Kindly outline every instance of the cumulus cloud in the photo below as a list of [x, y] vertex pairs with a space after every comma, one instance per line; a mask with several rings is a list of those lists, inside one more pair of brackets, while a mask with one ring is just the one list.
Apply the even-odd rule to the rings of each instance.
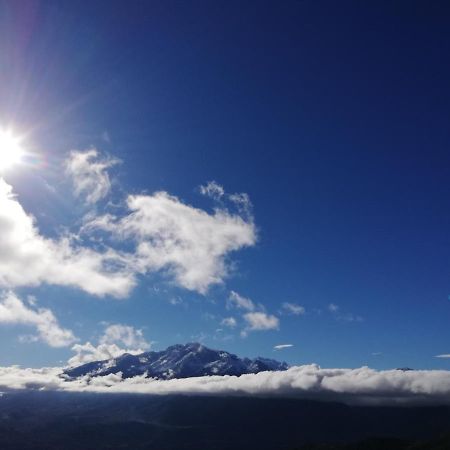
[[241, 332], [241, 337], [246, 337], [249, 331], [265, 331], [279, 328], [279, 320], [276, 316], [266, 313], [264, 306], [260, 304], [256, 304], [250, 299], [241, 295], [235, 291], [231, 291], [227, 301], [227, 308], [230, 309], [234, 308], [246, 311], [242, 316], [247, 325]]
[[293, 344], [279, 344], [274, 346], [274, 350], [281, 350], [293, 347]]
[[61, 375], [61, 368], [23, 369], [16, 366], [10, 367], [0, 367], [0, 387], [12, 389], [31, 389], [110, 393], [136, 393], [156, 395], [184, 394], [189, 395], [208, 395], [271, 396], [340, 401], [350, 404], [395, 405], [422, 404], [450, 404], [450, 372], [441, 370], [417, 371], [404, 371], [396, 370], [378, 371], [365, 367], [354, 369], [324, 369], [315, 364], [298, 366], [280, 372], [261, 372], [257, 374], [248, 374], [240, 376], [208, 376], [182, 379], [162, 380], [149, 379], [142, 376], [122, 380], [121, 374], [114, 374], [101, 377], [86, 377], [73, 381], [66, 381]]
[[68, 365], [73, 367], [90, 362], [109, 359], [117, 357], [125, 353], [134, 354], [140, 354], [151, 348], [151, 343], [146, 341], [142, 330], [127, 325], [119, 324], [111, 324], [106, 326], [103, 334], [99, 339], [99, 345], [93, 345], [90, 341], [83, 344], [77, 344], [72, 347], [72, 351], [76, 354], [68, 360]]
[[[110, 235], [115, 238], [100, 251], [88, 246], [80, 244], [79, 235], [73, 234], [51, 239], [41, 235], [32, 216], [26, 213], [6, 182], [0, 178], [0, 287], [35, 286], [43, 283], [75, 287], [97, 296], [111, 295], [117, 297], [125, 297], [136, 284], [136, 275], [163, 272], [180, 287], [205, 294], [211, 285], [223, 283], [230, 272], [229, 256], [232, 252], [254, 245], [257, 239], [256, 228], [251, 214], [232, 213], [222, 205], [210, 213], [184, 203], [176, 197], [164, 192], [157, 192], [152, 195], [129, 195], [127, 201], [128, 213], [117, 215], [92, 213], [86, 221], [81, 231], [91, 238], [97, 229], [103, 231], [102, 242]], [[85, 151], [72, 151], [65, 164], [66, 172], [72, 179], [76, 195], [85, 196], [88, 203], [94, 203], [108, 195], [111, 184], [108, 171], [118, 160], [102, 156], [96, 149]], [[222, 196], [223, 187], [211, 181], [201, 190], [208, 195]], [[130, 242], [133, 246], [131, 251], [122, 251], [114, 248], [118, 244], [122, 248], [130, 249]]]
[[9, 288], [20, 286], [35, 286], [44, 283], [56, 285], [75, 287], [94, 295], [102, 296], [107, 294], [119, 297], [126, 296], [135, 284], [135, 278], [132, 272], [124, 266], [124, 262], [121, 254], [110, 249], [100, 252], [78, 245], [69, 237], [65, 236], [59, 239], [49, 239], [42, 236], [37, 228], [33, 217], [25, 212], [22, 206], [14, 196], [10, 185], [0, 178], [0, 287]]
[[221, 322], [221, 325], [228, 326], [226, 327], [233, 328], [237, 326], [237, 322], [235, 318], [233, 317], [226, 317], [228, 318], [224, 318]]
[[76, 344], [72, 347], [72, 351], [76, 354], [68, 360], [68, 366], [74, 367], [94, 361], [101, 361], [117, 357], [123, 355], [124, 353], [135, 354], [140, 354], [145, 350], [139, 349], [125, 349], [115, 344], [104, 344], [94, 345], [89, 341], [84, 344]]
[[106, 344], [119, 343], [130, 348], [139, 349], [137, 348], [147, 349], [150, 347], [150, 343], [145, 340], [142, 330], [135, 328], [131, 326], [120, 324], [112, 324], [107, 326], [104, 332], [103, 336], [101, 336], [100, 341], [101, 344]]
[[247, 322], [249, 327], [247, 328], [250, 330], [260, 331], [261, 330], [271, 330], [279, 328], [279, 320], [276, 316], [268, 314], [264, 312], [251, 312], [244, 314], [244, 318]]
[[231, 291], [227, 301], [227, 307], [230, 308], [236, 307], [236, 308], [245, 310], [249, 311], [253, 311], [257, 308], [256, 307], [252, 300], [243, 296], [242, 296], [238, 293], [234, 291]]
[[30, 326], [36, 329], [37, 335], [27, 338], [32, 341], [37, 340], [42, 341], [53, 347], [63, 347], [71, 345], [78, 340], [70, 329], [62, 328], [53, 313], [49, 309], [41, 308], [35, 308], [27, 305], [12, 292], [7, 292], [0, 295], [0, 323], [5, 324], [20, 324]]
[[283, 310], [287, 312], [288, 314], [297, 315], [301, 315], [305, 314], [305, 308], [295, 303], [284, 302], [282, 305]]
[[87, 203], [93, 204], [105, 197], [109, 193], [111, 186], [110, 178], [107, 170], [121, 161], [115, 158], [106, 158], [100, 155], [96, 149], [91, 149], [86, 151], [72, 151], [65, 163], [66, 174], [72, 179], [75, 195], [84, 197]]
[[231, 213], [225, 209], [218, 209], [212, 214], [183, 203], [176, 197], [170, 195], [166, 192], [158, 192], [152, 195], [130, 195], [126, 201], [130, 213], [122, 218], [109, 215], [96, 218], [87, 225], [90, 229], [97, 229], [111, 232], [120, 239], [131, 239], [136, 243], [135, 252], [129, 257], [128, 261], [135, 271], [144, 274], [156, 271], [165, 270], [179, 286], [204, 294], [211, 285], [222, 283], [230, 271], [225, 259], [230, 252], [256, 244], [256, 231], [253, 221]]

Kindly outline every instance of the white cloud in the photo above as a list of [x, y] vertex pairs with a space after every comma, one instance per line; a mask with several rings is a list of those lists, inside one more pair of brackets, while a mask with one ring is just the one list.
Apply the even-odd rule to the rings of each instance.
[[[77, 234], [50, 239], [41, 235], [32, 216], [26, 213], [13, 194], [12, 189], [4, 180], [0, 180], [0, 287], [34, 286], [44, 283], [78, 288], [97, 296], [111, 295], [117, 297], [126, 297], [136, 283], [136, 275], [161, 271], [181, 287], [205, 294], [211, 285], [223, 283], [231, 270], [227, 259], [230, 253], [255, 244], [257, 238], [255, 225], [250, 214], [231, 213], [223, 207], [215, 209], [212, 214], [186, 204], [165, 192], [158, 192], [152, 195], [130, 195], [127, 199], [129, 214], [116, 216], [91, 214], [89, 221], [84, 224], [81, 232], [92, 233], [96, 230], [112, 233], [115, 239], [110, 244], [126, 245], [131, 240], [135, 246], [131, 253], [104, 246], [101, 252], [81, 244]], [[66, 165], [66, 171], [73, 179], [76, 195], [86, 195], [88, 203], [93, 203], [107, 195], [110, 185], [108, 170], [118, 160], [101, 156], [95, 149], [82, 152], [72, 151]], [[204, 189], [220, 194], [220, 185], [210, 183]]]
[[34, 286], [45, 283], [79, 288], [91, 294], [101, 296], [109, 294], [118, 297], [126, 296], [135, 284], [135, 278], [131, 271], [125, 267], [122, 255], [110, 249], [99, 252], [75, 244], [72, 238], [66, 236], [56, 240], [42, 237], [35, 225], [33, 217], [26, 213], [13, 194], [11, 187], [0, 177], [0, 287], [11, 288], [18, 286]]
[[202, 185], [200, 186], [200, 190], [201, 194], [212, 198], [216, 200], [219, 200], [224, 196], [225, 192], [224, 188], [216, 182], [214, 181], [209, 181], [206, 185]]
[[111, 186], [110, 178], [108, 173], [108, 169], [120, 162], [118, 159], [101, 157], [96, 149], [92, 149], [85, 151], [72, 151], [65, 163], [66, 174], [71, 177], [73, 183], [75, 195], [85, 197], [87, 203], [93, 204], [105, 197], [109, 193]]
[[246, 213], [246, 214], [251, 212], [253, 206], [247, 193], [236, 193], [232, 194], [228, 197], [230, 201], [234, 203], [241, 212]]
[[363, 317], [350, 313], [342, 313], [340, 307], [337, 305], [332, 303], [328, 305], [328, 311], [332, 314], [334, 315], [335, 319], [339, 321], [350, 322], [362, 322], [364, 321]]
[[305, 309], [304, 307], [294, 303], [284, 302], [282, 305], [283, 309], [288, 313], [294, 315], [301, 315], [305, 314]]
[[175, 296], [168, 299], [168, 303], [174, 306], [180, 305], [183, 304], [183, 300], [182, 298], [178, 296]]
[[237, 326], [237, 322], [235, 318], [231, 317], [226, 317], [228, 318], [224, 318], [221, 322], [221, 326], [222, 325], [226, 326], [230, 328], [234, 328]]
[[241, 213], [247, 216], [251, 216], [252, 204], [249, 195], [246, 193], [241, 193], [227, 194], [222, 186], [215, 181], [210, 181], [205, 185], [200, 185], [200, 193], [211, 198], [218, 202], [222, 202], [223, 200], [227, 200], [233, 204]]
[[218, 209], [212, 214], [183, 203], [179, 199], [164, 192], [158, 192], [152, 195], [129, 195], [127, 202], [130, 214], [124, 217], [105, 216], [96, 218], [86, 226], [91, 229], [98, 229], [111, 232], [120, 239], [133, 239], [136, 244], [135, 252], [128, 259], [128, 263], [135, 271], [145, 274], [149, 272], [165, 270], [179, 286], [204, 294], [211, 285], [221, 283], [230, 271], [225, 259], [230, 252], [256, 244], [256, 231], [253, 221], [231, 213], [224, 209]]
[[119, 324], [111, 324], [106, 326], [103, 334], [99, 339], [99, 344], [96, 346], [89, 342], [73, 345], [72, 350], [76, 354], [68, 360], [69, 366], [76, 366], [90, 362], [109, 359], [117, 357], [125, 353], [134, 354], [140, 354], [150, 349], [151, 343], [144, 338], [143, 331], [127, 325]]
[[68, 360], [68, 365], [72, 367], [78, 366], [89, 362], [105, 360], [117, 357], [123, 355], [124, 353], [137, 354], [143, 353], [144, 350], [140, 349], [125, 349], [115, 344], [104, 344], [94, 345], [90, 342], [86, 342], [85, 344], [76, 344], [72, 347], [72, 351], [76, 354]]
[[248, 298], [242, 296], [236, 292], [235, 291], [231, 291], [227, 301], [227, 307], [229, 308], [236, 307], [236, 308], [245, 310], [249, 311], [253, 311], [257, 308], [256, 307], [252, 300]]
[[130, 348], [136, 349], [138, 348], [147, 349], [151, 346], [145, 339], [142, 330], [135, 328], [131, 326], [120, 324], [113, 324], [107, 326], [102, 337], [101, 337], [99, 342], [102, 344], [106, 344], [119, 343], [126, 346]]
[[365, 367], [354, 369], [324, 369], [314, 365], [297, 366], [281, 372], [264, 372], [239, 376], [212, 376], [165, 380], [148, 379], [143, 376], [125, 379], [119, 374], [93, 378], [87, 377], [74, 381], [65, 381], [60, 376], [61, 368], [23, 369], [16, 366], [10, 367], [0, 367], [0, 387], [14, 389], [30, 389], [112, 393], [137, 393], [155, 395], [183, 394], [188, 395], [209, 395], [268, 396], [340, 401], [350, 404], [389, 405], [426, 404], [450, 404], [450, 371], [439, 370], [419, 371], [406, 371], [396, 370], [378, 371]]
[[293, 344], [279, 344], [274, 346], [274, 350], [281, 350], [293, 347]]
[[249, 325], [249, 330], [259, 331], [264, 330], [270, 330], [279, 328], [279, 320], [276, 316], [264, 313], [265, 312], [251, 312], [244, 314], [244, 318]]
[[445, 359], [450, 358], [450, 354], [440, 354], [435, 356], [436, 358], [440, 358]]
[[5, 292], [0, 295], [0, 323], [7, 324], [20, 324], [30, 326], [36, 328], [37, 336], [28, 336], [25, 340], [33, 341], [38, 340], [42, 341], [53, 347], [61, 347], [68, 346], [77, 341], [72, 331], [61, 327], [53, 313], [49, 309], [39, 308], [36, 309], [28, 306], [12, 292]]
[[278, 317], [266, 313], [263, 305], [254, 303], [251, 299], [245, 297], [234, 291], [231, 291], [227, 301], [227, 309], [235, 308], [246, 311], [242, 316], [247, 325], [241, 332], [241, 337], [246, 337], [249, 331], [259, 331], [277, 329], [279, 328], [279, 321]]

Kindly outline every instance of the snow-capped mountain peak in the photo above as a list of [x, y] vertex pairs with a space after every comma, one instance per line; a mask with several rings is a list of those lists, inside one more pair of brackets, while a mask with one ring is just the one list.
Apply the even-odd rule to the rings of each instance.
[[118, 357], [102, 361], [95, 361], [76, 367], [66, 369], [63, 374], [70, 379], [86, 376], [101, 376], [121, 372], [124, 378], [129, 378], [140, 375], [161, 379], [184, 378], [212, 375], [234, 375], [239, 376], [245, 374], [267, 371], [285, 370], [289, 367], [286, 363], [259, 357], [254, 359], [242, 358], [225, 351], [211, 349], [199, 343], [190, 343], [183, 345], [179, 344], [171, 346], [162, 352], [151, 351], [136, 355], [126, 353]]

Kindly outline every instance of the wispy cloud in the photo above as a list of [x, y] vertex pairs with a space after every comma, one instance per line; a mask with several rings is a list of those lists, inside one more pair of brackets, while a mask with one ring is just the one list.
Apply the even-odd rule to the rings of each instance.
[[447, 359], [450, 358], [450, 354], [438, 354], [440, 355], [435, 355], [436, 359], [437, 358]]
[[334, 316], [336, 320], [346, 322], [363, 322], [364, 320], [362, 316], [351, 313], [346, 312], [342, 312], [339, 306], [335, 304], [331, 303], [332, 304], [329, 304], [327, 308], [330, 313]]
[[65, 163], [66, 174], [72, 179], [75, 195], [84, 197], [87, 203], [93, 204], [106, 197], [110, 190], [111, 186], [110, 178], [107, 170], [121, 161], [115, 158], [101, 156], [97, 149], [90, 149], [85, 151], [72, 151]]
[[291, 348], [295, 345], [292, 344], [279, 344], [274, 346], [274, 350], [281, 350]]
[[237, 326], [237, 322], [235, 318], [233, 317], [226, 317], [228, 318], [224, 318], [221, 322], [221, 325], [231, 328], [235, 328]]
[[205, 185], [201, 185], [199, 189], [200, 189], [201, 194], [209, 197], [214, 199], [215, 200], [219, 200], [225, 195], [225, 191], [223, 187], [216, 182], [214, 181], [210, 181]]
[[302, 315], [306, 312], [304, 307], [295, 303], [284, 302], [282, 305], [283, 310], [287, 313], [293, 315]]
[[256, 308], [256, 306], [251, 299], [245, 297], [234, 291], [231, 291], [227, 301], [227, 307], [230, 308], [236, 307], [234, 308], [242, 309], [248, 311], [254, 311]]
[[331, 303], [328, 306], [328, 310], [333, 313], [335, 313], [339, 311], [339, 306], [335, 304]]
[[250, 216], [252, 209], [252, 204], [249, 195], [246, 193], [241, 193], [227, 194], [223, 186], [213, 180], [214, 181], [209, 181], [206, 185], [202, 185], [199, 187], [201, 194], [211, 198], [217, 202], [223, 204], [225, 200], [229, 202], [234, 205], [236, 209], [246, 216]]
[[183, 299], [181, 297], [177, 296], [173, 296], [168, 299], [168, 303], [172, 305], [173, 306], [175, 306], [183, 304]]

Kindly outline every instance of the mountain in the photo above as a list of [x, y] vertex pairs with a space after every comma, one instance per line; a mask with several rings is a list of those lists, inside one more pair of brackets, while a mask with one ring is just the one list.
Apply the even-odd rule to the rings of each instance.
[[208, 375], [234, 375], [239, 376], [243, 374], [256, 373], [264, 371], [272, 371], [287, 370], [288, 366], [285, 362], [279, 362], [275, 360], [260, 357], [253, 359], [246, 358], [242, 359], [231, 353], [224, 351], [210, 349], [199, 343], [191, 343], [184, 345], [169, 346], [166, 350], [158, 352], [152, 351], [136, 355], [126, 353], [118, 357], [106, 360], [90, 362], [77, 367], [67, 369], [63, 372], [68, 378], [73, 379], [87, 375], [92, 376], [102, 376], [122, 372], [123, 378], [129, 378], [146, 373], [148, 377], [164, 379], [198, 377]]

